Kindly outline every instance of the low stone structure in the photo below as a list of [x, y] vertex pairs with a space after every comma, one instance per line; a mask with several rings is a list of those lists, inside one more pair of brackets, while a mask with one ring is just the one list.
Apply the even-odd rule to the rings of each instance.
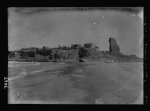
[[82, 45], [80, 44], [71, 44], [71, 48], [74, 49], [78, 49], [82, 47]]
[[92, 49], [96, 46], [92, 43], [85, 43], [84, 46], [84, 48], [88, 48]]
[[61, 60], [72, 59], [78, 59], [79, 57], [78, 50], [73, 49], [67, 50], [63, 50], [59, 49], [61, 50], [54, 50], [52, 53], [53, 59], [57, 60]]

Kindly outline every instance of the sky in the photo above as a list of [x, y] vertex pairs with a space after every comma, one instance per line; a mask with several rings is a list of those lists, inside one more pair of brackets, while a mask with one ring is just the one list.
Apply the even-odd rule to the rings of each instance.
[[62, 46], [64, 45], [69, 46], [76, 43], [85, 44], [83, 43], [91, 42], [97, 45], [101, 51], [105, 51], [109, 50], [109, 37], [113, 37], [117, 39], [116, 40], [120, 48], [120, 51], [124, 54], [134, 54], [139, 57], [143, 57], [143, 14], [142, 12], [137, 15], [125, 12], [117, 11], [51, 11], [43, 13], [32, 14], [28, 15], [24, 15], [18, 14], [12, 11], [8, 18], [8, 44], [9, 50], [17, 50], [22, 48], [33, 47], [41, 47], [46, 46], [51, 48], [56, 47], [60, 44]]

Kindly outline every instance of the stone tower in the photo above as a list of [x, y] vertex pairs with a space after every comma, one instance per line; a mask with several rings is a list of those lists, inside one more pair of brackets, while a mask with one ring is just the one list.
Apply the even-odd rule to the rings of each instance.
[[120, 49], [117, 43], [115, 38], [111, 37], [109, 39], [109, 46], [110, 44], [109, 51], [113, 54], [119, 54], [120, 53]]

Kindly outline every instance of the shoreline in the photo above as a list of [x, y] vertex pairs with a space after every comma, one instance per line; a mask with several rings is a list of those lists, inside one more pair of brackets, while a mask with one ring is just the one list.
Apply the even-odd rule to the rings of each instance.
[[122, 62], [118, 61], [120, 62], [116, 61], [115, 62], [113, 61], [101, 61], [97, 60], [99, 61], [93, 60], [84, 60], [84, 58], [82, 62], [78, 61], [72, 61], [68, 60], [64, 61], [31, 61], [33, 62], [29, 61], [10, 61], [9, 59], [8, 63], [91, 63], [95, 62], [108, 63], [108, 64], [113, 63], [143, 63], [143, 61], [138, 61], [138, 62], [136, 61], [132, 62], [134, 61]]

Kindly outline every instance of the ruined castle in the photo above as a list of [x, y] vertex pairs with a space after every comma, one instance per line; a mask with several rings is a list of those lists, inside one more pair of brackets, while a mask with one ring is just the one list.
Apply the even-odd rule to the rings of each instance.
[[[24, 48], [18, 51], [10, 52], [9, 51], [8, 57], [10, 60], [15, 59], [13, 60], [28, 61], [60, 61], [71, 60], [75, 61], [80, 59], [82, 58], [99, 60], [102, 59], [108, 59], [120, 61], [125, 60], [125, 61], [132, 60], [136, 58], [137, 60], [137, 57], [136, 56], [124, 55], [120, 52], [120, 49], [118, 44], [117, 43], [116, 39], [114, 37], [110, 37], [108, 41], [109, 45], [109, 51], [100, 51], [98, 47], [98, 46], [94, 45], [96, 44], [90, 43], [86, 43], [82, 46], [81, 44], [72, 44], [71, 47], [62, 46], [58, 45], [59, 46], [55, 48], [51, 48], [43, 47], [42, 49], [31, 47], [33, 48]], [[15, 56], [10, 56], [13, 55]]]

